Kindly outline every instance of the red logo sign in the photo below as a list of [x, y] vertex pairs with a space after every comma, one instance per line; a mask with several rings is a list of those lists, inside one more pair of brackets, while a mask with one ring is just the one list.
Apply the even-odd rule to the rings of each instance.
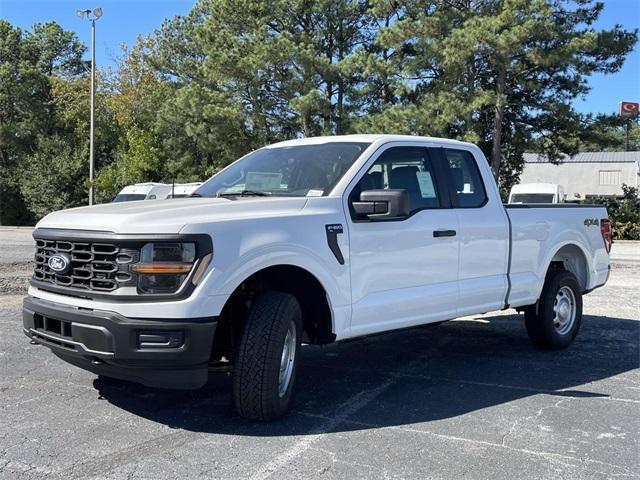
[[620, 115], [625, 116], [634, 116], [638, 114], [640, 108], [640, 104], [636, 102], [626, 102], [622, 101], [624, 102], [620, 102]]

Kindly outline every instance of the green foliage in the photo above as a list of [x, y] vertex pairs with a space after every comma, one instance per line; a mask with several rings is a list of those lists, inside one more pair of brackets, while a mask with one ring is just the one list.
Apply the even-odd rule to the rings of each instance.
[[133, 126], [126, 133], [126, 151], [117, 155], [116, 160], [101, 170], [95, 183], [98, 194], [95, 201], [102, 202], [109, 202], [125, 185], [149, 181], [160, 181], [163, 168], [159, 146], [153, 132]]
[[[85, 65], [82, 59], [85, 48], [73, 33], [65, 31], [56, 23], [36, 24], [29, 33], [13, 27], [7, 22], [0, 19], [0, 222], [14, 224], [30, 223], [51, 211], [81, 204], [86, 197], [88, 166], [86, 160], [88, 152], [88, 82]], [[103, 114], [99, 95], [97, 113], [97, 166], [106, 163], [115, 136], [112, 120]]]
[[614, 239], [640, 240], [640, 188], [624, 185], [622, 187], [623, 193], [623, 197], [598, 197], [590, 199], [588, 203], [596, 203], [605, 205], [612, 223]]
[[636, 41], [636, 34], [616, 27], [608, 31], [596, 31], [592, 27], [603, 6], [586, 1], [573, 2], [538, 0], [516, 0], [469, 2], [414, 0], [410, 2], [391, 2], [373, 1], [375, 12], [383, 25], [372, 49], [361, 58], [361, 64], [370, 66], [379, 86], [375, 98], [384, 98], [384, 103], [375, 105], [377, 112], [362, 119], [356, 127], [358, 131], [389, 131], [423, 135], [439, 135], [477, 142], [492, 161], [492, 169], [502, 188], [508, 190], [521, 171], [523, 153], [535, 142], [540, 152], [554, 159], [561, 153], [577, 153], [582, 118], [571, 107], [572, 100], [588, 91], [587, 77], [593, 72], [616, 72]]
[[640, 150], [640, 121], [638, 117], [634, 118], [622, 117], [618, 115], [599, 115], [597, 116], [588, 116], [583, 123], [583, 128], [580, 137], [580, 143], [579, 147], [581, 151], [625, 151], [625, 146], [628, 127], [628, 151], [636, 151]]
[[[582, 116], [571, 109], [572, 100], [588, 91], [587, 78], [594, 72], [617, 72], [638, 36], [617, 26], [600, 32], [593, 27], [604, 5], [587, 0], [490, 0], [479, 2], [440, 0], [271, 0], [199, 0], [187, 15], [167, 19], [154, 34], [123, 50], [115, 68], [98, 72], [96, 106], [96, 200], [109, 201], [124, 185], [142, 181], [200, 181], [249, 151], [275, 141], [312, 135], [354, 133], [398, 133], [449, 137], [478, 143], [488, 157], [503, 192], [508, 190], [521, 173], [523, 151], [533, 149], [553, 159], [582, 150], [619, 149], [623, 131], [619, 118]], [[0, 19], [0, 222], [29, 223], [51, 210], [84, 204], [88, 185], [89, 78], [82, 45], [74, 34], [53, 23], [37, 24], [29, 31], [23, 31]], [[637, 122], [631, 130], [631, 141], [637, 143]]]
[[86, 166], [87, 150], [75, 148], [65, 137], [55, 134], [51, 136], [38, 136], [34, 153], [28, 156], [22, 164], [20, 177], [21, 193], [35, 218], [40, 218], [49, 212], [83, 204], [87, 195], [87, 185], [81, 183]]

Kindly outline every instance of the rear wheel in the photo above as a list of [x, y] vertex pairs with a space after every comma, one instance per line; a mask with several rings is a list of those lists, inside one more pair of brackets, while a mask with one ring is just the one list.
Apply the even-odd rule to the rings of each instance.
[[538, 347], [548, 349], [562, 349], [568, 347], [574, 340], [579, 330], [582, 317], [582, 295], [577, 279], [572, 273], [561, 269], [551, 269], [547, 275], [538, 304], [525, 308], [525, 325], [531, 341]]
[[299, 354], [302, 325], [301, 309], [295, 297], [287, 293], [268, 291], [257, 296], [251, 306], [237, 352], [234, 366], [233, 391], [235, 408], [238, 414], [246, 418], [266, 421], [274, 419], [287, 412], [291, 404]]

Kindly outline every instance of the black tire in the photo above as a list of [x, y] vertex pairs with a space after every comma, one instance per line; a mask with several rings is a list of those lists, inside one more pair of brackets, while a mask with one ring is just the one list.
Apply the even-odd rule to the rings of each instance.
[[[275, 291], [268, 291], [256, 296], [250, 309], [239, 346], [236, 353], [233, 374], [233, 394], [235, 409], [240, 416], [248, 419], [266, 421], [272, 420], [283, 415], [289, 410], [292, 400], [301, 341], [302, 327], [302, 318], [300, 306], [295, 297], [289, 294]], [[289, 382], [283, 395], [279, 394], [279, 379], [281, 360], [284, 348], [285, 338], [291, 322], [295, 325], [296, 336], [292, 369]]]
[[[525, 324], [531, 342], [538, 347], [551, 350], [567, 348], [574, 340], [580, 328], [582, 317], [582, 296], [580, 287], [576, 278], [571, 272], [561, 269], [551, 269], [547, 275], [538, 304], [525, 308]], [[563, 292], [567, 292], [567, 287], [573, 294], [573, 302], [575, 314], [573, 323], [561, 328], [556, 326], [556, 313], [553, 308], [557, 301], [557, 295], [563, 296]]]

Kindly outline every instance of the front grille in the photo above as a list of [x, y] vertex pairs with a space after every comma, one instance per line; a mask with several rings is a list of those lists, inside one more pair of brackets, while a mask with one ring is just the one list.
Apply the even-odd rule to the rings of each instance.
[[[36, 238], [36, 246], [34, 280], [58, 286], [82, 290], [104, 292], [111, 292], [122, 286], [135, 285], [135, 278], [129, 270], [129, 264], [139, 261], [139, 250], [123, 248], [113, 243], [82, 242]], [[62, 272], [55, 272], [49, 265], [49, 260], [53, 254], [62, 254], [70, 260], [70, 266]]]

